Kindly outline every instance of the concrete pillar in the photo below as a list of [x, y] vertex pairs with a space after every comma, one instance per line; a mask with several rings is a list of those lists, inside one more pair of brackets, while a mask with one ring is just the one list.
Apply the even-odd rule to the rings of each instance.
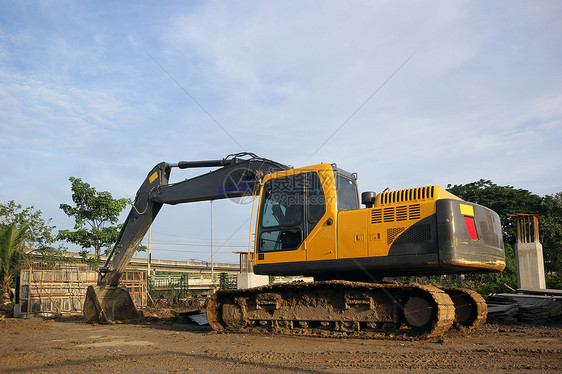
[[541, 243], [537, 242], [533, 242], [531, 243], [517, 243], [516, 246], [517, 270], [518, 276], [518, 288], [523, 289], [546, 289], [546, 285], [544, 267], [543, 251]]
[[523, 289], [546, 289], [543, 252], [542, 246], [539, 240], [539, 216], [532, 214], [517, 214], [509, 216], [515, 219], [516, 227], [516, 246], [515, 251], [517, 264], [518, 288]]

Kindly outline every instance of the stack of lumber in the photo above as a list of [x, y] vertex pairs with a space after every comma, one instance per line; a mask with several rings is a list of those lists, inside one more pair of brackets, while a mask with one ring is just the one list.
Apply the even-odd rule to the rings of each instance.
[[488, 307], [488, 316], [492, 319], [511, 321], [517, 320], [522, 322], [531, 323], [542, 323], [559, 318], [562, 314], [562, 291], [558, 290], [518, 290], [518, 293], [512, 294], [496, 294], [485, 297]]
[[519, 306], [515, 300], [508, 296], [503, 296], [503, 294], [495, 294], [486, 297], [486, 301], [488, 308], [488, 318], [493, 320], [516, 321], [517, 319], [517, 315], [519, 312]]

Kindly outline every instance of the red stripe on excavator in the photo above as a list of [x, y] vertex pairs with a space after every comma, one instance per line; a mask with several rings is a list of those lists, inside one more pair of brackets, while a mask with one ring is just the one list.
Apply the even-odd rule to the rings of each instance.
[[465, 216], [464, 218], [466, 226], [468, 230], [470, 237], [475, 240], [478, 240], [478, 236], [476, 231], [474, 219], [473, 217], [469, 217]]

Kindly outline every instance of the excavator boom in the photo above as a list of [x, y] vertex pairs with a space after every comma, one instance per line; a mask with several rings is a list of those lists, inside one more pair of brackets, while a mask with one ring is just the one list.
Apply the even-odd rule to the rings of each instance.
[[[148, 174], [137, 193], [132, 207], [118, 236], [117, 240], [104, 265], [99, 268], [98, 286], [90, 286], [87, 292], [83, 313], [88, 322], [102, 322], [135, 318], [139, 315], [129, 294], [124, 288], [119, 287], [119, 280], [153, 221], [164, 204], [173, 204], [241, 197], [254, 194], [262, 178], [272, 172], [288, 169], [288, 166], [247, 153], [240, 153], [228, 156], [220, 160], [194, 161], [181, 161], [175, 164], [163, 162], [157, 164]], [[210, 167], [219, 167], [215, 170], [174, 184], [169, 183], [171, 169], [176, 167], [180, 169]]]

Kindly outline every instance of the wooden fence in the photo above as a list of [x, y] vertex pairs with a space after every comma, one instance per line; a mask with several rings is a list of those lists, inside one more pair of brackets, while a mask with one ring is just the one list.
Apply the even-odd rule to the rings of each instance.
[[[16, 294], [16, 305], [19, 305], [19, 311], [16, 306], [16, 314], [27, 316], [36, 314], [41, 315], [76, 313], [81, 313], [86, 293], [87, 287], [97, 283], [98, 272], [85, 264], [73, 263], [67, 264], [63, 263], [47, 264], [38, 262], [29, 264], [21, 271]], [[146, 272], [138, 271], [127, 271], [122, 275], [120, 284], [128, 289], [136, 306], [140, 308], [147, 306]]]

